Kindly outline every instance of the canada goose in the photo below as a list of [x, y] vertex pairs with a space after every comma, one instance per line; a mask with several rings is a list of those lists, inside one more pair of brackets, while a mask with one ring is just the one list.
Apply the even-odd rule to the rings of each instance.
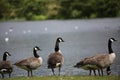
[[53, 69], [58, 67], [59, 69], [59, 74], [60, 76], [60, 72], [63, 62], [64, 62], [64, 58], [62, 54], [61, 53], [60, 49], [59, 48], [59, 44], [60, 42], [64, 42], [64, 40], [60, 37], [58, 37], [56, 41], [55, 48], [55, 52], [51, 53], [48, 58], [48, 63], [47, 61], [48, 65], [48, 69], [52, 69], [53, 75], [55, 75], [54, 71], [55, 70]]
[[2, 76], [2, 78], [4, 78], [4, 74], [9, 74], [9, 79], [11, 76], [11, 74], [13, 70], [13, 66], [10, 61], [7, 61], [7, 56], [11, 56], [11, 54], [7, 52], [4, 52], [3, 57], [3, 61], [0, 61], [0, 73]]
[[81, 61], [75, 65], [79, 65], [81, 68], [85, 69], [85, 68], [90, 70], [89, 67], [94, 69], [98, 70], [98, 73], [100, 69], [101, 71], [102, 77], [103, 75], [103, 69], [106, 68], [107, 68], [107, 72], [110, 71], [110, 65], [113, 63], [116, 56], [112, 49], [112, 42], [117, 41], [113, 38], [109, 38], [108, 43], [108, 48], [109, 54], [98, 54], [88, 59], [84, 59], [82, 63], [81, 62]]
[[31, 72], [31, 76], [33, 76], [32, 71], [33, 70], [34, 70], [41, 66], [42, 64], [42, 60], [43, 62], [42, 57], [40, 57], [37, 53], [38, 50], [40, 50], [39, 47], [35, 46], [33, 49], [33, 51], [34, 57], [27, 58], [17, 62], [13, 65], [15, 65], [20, 68], [26, 70], [28, 72], [28, 76], [30, 76], [29, 72]]

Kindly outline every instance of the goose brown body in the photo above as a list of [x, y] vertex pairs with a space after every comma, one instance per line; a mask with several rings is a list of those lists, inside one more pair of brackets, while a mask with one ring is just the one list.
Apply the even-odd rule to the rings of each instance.
[[64, 61], [63, 55], [59, 52], [54, 52], [56, 53], [52, 53], [49, 55], [48, 64], [48, 68], [54, 68], [62, 66], [62, 65]]
[[32, 70], [30, 69], [34, 70], [41, 66], [42, 64], [42, 58], [38, 58], [40, 59], [33, 57], [29, 57], [31, 58], [24, 59], [21, 61], [16, 62], [15, 65], [23, 69], [28, 70]]

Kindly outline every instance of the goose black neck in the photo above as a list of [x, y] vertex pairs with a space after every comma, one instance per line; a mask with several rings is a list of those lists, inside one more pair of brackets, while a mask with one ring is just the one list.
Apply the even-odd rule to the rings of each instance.
[[108, 48], [109, 54], [113, 53], [112, 47], [112, 43], [109, 39], [108, 44]]
[[38, 52], [34, 49], [33, 51], [34, 57], [38, 58], [40, 56], [36, 53]]
[[56, 41], [55, 48], [55, 52], [58, 52], [59, 50], [59, 43], [60, 42]]
[[7, 55], [4, 54], [3, 57], [3, 61], [6, 61], [7, 59]]

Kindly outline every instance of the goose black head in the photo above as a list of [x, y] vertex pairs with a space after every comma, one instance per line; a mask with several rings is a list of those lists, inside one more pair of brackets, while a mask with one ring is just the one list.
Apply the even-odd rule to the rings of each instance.
[[42, 51], [41, 50], [38, 46], [36, 46], [33, 48], [35, 51], [40, 51], [38, 50]]
[[113, 42], [116, 41], [118, 41], [114, 38], [110, 38], [109, 41]]
[[8, 52], [4, 52], [3, 57], [3, 61], [6, 61], [7, 60], [7, 56], [11, 56], [12, 55]]
[[83, 65], [83, 61], [78, 62], [76, 65], [72, 66], [78, 68], [79, 68]]
[[4, 56], [11, 56], [11, 54], [10, 53], [6, 51], [5, 53], [4, 51]]
[[60, 37], [58, 37], [57, 40], [57, 42], [64, 42], [64, 40]]

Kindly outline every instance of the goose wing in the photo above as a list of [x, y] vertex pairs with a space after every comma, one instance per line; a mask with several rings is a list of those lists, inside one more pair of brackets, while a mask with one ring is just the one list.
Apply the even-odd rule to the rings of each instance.
[[13, 68], [13, 67], [10, 61], [1, 61], [0, 64], [0, 68]]
[[12, 72], [13, 70], [13, 66], [10, 61], [1, 61], [0, 64], [0, 72], [4, 71], [5, 72]]
[[99, 67], [102, 67], [106, 65], [107, 64], [109, 63], [107, 62], [109, 59], [109, 55], [107, 54], [98, 54], [100, 55], [96, 55], [91, 57], [84, 60], [84, 65], [88, 64], [91, 65], [95, 65]]
[[15, 65], [21, 68], [26, 69], [30, 69], [28, 68], [32, 69], [35, 69], [41, 65], [42, 63], [39, 59], [34, 57], [29, 57], [31, 58], [24, 59], [15, 63]]

